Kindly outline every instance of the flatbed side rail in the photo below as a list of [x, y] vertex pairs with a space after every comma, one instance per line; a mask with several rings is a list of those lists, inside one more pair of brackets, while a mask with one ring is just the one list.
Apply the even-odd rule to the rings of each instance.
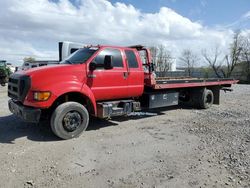
[[215, 80], [217, 79], [213, 79], [209, 80], [176, 80], [160, 81], [156, 81], [156, 84], [151, 86], [154, 89], [164, 89], [181, 88], [196, 87], [217, 86], [226, 86], [230, 87], [233, 83], [234, 84], [238, 83], [239, 80], [229, 79]]

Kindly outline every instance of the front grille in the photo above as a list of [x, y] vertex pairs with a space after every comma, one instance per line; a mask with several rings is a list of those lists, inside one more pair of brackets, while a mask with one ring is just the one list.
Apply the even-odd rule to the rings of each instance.
[[8, 96], [11, 98], [18, 100], [18, 94], [19, 96], [18, 87], [18, 79], [10, 78], [9, 77], [8, 88]]
[[30, 89], [30, 77], [25, 75], [14, 74], [13, 73], [9, 79], [8, 86], [8, 96], [13, 99], [23, 102], [23, 101], [25, 98], [29, 89]]
[[2, 69], [0, 69], [0, 76], [5, 76], [5, 71]]
[[16, 84], [18, 84], [18, 79], [15, 79], [10, 77], [9, 80], [9, 82]]

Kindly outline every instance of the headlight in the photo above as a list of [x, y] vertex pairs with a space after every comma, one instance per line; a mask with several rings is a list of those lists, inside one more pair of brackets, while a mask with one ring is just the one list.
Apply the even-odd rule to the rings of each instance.
[[48, 100], [51, 94], [50, 92], [46, 91], [37, 91], [36, 93], [35, 91], [33, 95], [34, 99], [34, 100], [39, 101], [44, 101]]

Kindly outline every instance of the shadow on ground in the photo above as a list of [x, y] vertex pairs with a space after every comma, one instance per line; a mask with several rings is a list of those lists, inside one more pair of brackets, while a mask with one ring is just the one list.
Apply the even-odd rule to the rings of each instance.
[[[28, 137], [26, 138], [33, 141], [51, 142], [49, 141], [60, 141], [60, 139], [53, 134], [50, 127], [48, 122], [43, 122], [36, 124], [24, 122], [12, 114], [7, 116], [0, 117], [0, 143], [5, 143], [14, 144], [16, 139], [24, 137]], [[131, 120], [135, 120], [147, 118], [154, 116], [164, 115], [166, 112], [163, 111], [178, 109], [176, 107], [170, 107], [166, 108], [162, 108], [145, 112], [137, 112], [129, 116], [115, 117], [109, 120], [95, 118], [91, 118], [89, 126], [87, 131], [91, 131], [101, 129], [106, 127], [119, 125], [119, 121], [120, 122]]]
[[27, 123], [22, 121], [18, 118], [13, 115], [9, 115], [9, 116], [0, 117], [0, 143], [8, 143], [12, 144], [16, 143], [14, 141], [19, 138], [26, 137], [30, 140], [37, 141], [54, 141], [59, 140], [51, 131], [49, 126], [45, 124], [39, 124]]
[[179, 109], [181, 108], [189, 110], [193, 109], [194, 108], [183, 106], [172, 106], [170, 107], [166, 107], [148, 110], [146, 111], [135, 112], [129, 115], [125, 116], [121, 116], [113, 117], [109, 119], [105, 119], [91, 118], [89, 128], [88, 126], [87, 131], [96, 130], [106, 127], [111, 126], [119, 125], [119, 122], [122, 122], [132, 120], [136, 120], [148, 118], [155, 116], [166, 115], [167, 111]]
[[[40, 142], [61, 141], [61, 139], [55, 136], [51, 130], [49, 123], [45, 121], [38, 124], [24, 122], [15, 116], [13, 115], [8, 115], [10, 116], [6, 116], [0, 117], [0, 143], [5, 143], [14, 144], [16, 139], [24, 137], [27, 137], [27, 139]], [[87, 131], [100, 129], [105, 127], [118, 125], [118, 124], [111, 122], [107, 120], [103, 120], [95, 118], [94, 118], [90, 120], [90, 125]]]
[[[57, 141], [61, 141], [61, 139], [55, 136], [51, 130], [49, 123], [45, 121], [38, 124], [24, 122], [15, 116], [13, 115], [8, 115], [10, 116], [6, 116], [0, 117], [0, 143], [5, 143], [14, 144], [16, 139], [24, 137], [28, 137], [26, 138], [33, 141], [44, 142]], [[108, 121], [109, 120], [104, 120], [95, 118], [91, 118], [90, 123], [90, 125], [87, 131], [96, 130], [110, 126], [115, 126], [119, 124]]]

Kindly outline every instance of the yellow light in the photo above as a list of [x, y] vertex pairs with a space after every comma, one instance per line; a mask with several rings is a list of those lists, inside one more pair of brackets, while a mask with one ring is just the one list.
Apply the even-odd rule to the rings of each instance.
[[34, 92], [34, 99], [38, 101], [44, 101], [48, 100], [51, 94], [50, 92], [46, 91], [44, 92], [40, 91], [38, 92]]

